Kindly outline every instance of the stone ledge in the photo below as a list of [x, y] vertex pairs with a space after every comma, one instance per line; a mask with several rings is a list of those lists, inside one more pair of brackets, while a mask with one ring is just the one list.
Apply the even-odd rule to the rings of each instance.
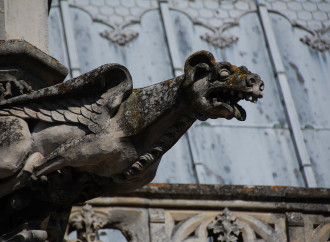
[[253, 186], [231, 185], [207, 185], [185, 184], [150, 184], [129, 194], [122, 194], [115, 197], [104, 197], [93, 199], [87, 202], [96, 206], [118, 206], [122, 205], [127, 206], [150, 207], [185, 207], [197, 208], [224, 207], [247, 208], [261, 210], [289, 210], [319, 212], [326, 212], [330, 213], [330, 189], [322, 188], [305, 188], [295, 187], [273, 186]]
[[275, 186], [256, 186], [234, 185], [208, 185], [186, 184], [175, 184], [153, 183], [136, 190], [134, 193], [124, 195], [129, 197], [134, 196], [150, 198], [166, 198], [179, 199], [216, 200], [225, 198], [230, 199], [256, 200], [276, 201], [274, 200], [286, 201], [290, 200], [291, 201], [297, 200], [302, 201], [312, 201], [314, 200], [321, 203], [329, 203], [330, 199], [330, 188], [307, 188], [297, 187]]

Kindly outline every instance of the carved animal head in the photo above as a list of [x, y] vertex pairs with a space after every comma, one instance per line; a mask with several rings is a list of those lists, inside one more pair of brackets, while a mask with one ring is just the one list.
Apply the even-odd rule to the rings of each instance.
[[209, 118], [221, 118], [232, 119], [234, 116], [237, 120], [244, 121], [246, 118], [246, 112], [238, 103], [239, 101], [244, 99], [248, 101], [254, 102], [263, 97], [264, 84], [259, 75], [250, 72], [245, 66], [237, 67], [227, 62], [216, 62], [212, 54], [206, 51], [199, 51], [190, 56], [185, 63], [185, 79], [183, 84], [184, 86], [185, 93], [193, 106], [195, 117], [200, 120], [205, 120]]

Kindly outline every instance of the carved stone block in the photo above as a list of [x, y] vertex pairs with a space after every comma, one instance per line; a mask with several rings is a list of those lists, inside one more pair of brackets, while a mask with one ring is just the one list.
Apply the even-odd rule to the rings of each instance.
[[[247, 113], [238, 102], [244, 100], [256, 103], [258, 99], [263, 97], [264, 84], [259, 75], [252, 73], [244, 66], [238, 67], [227, 62], [216, 62], [212, 54], [206, 51], [200, 51], [191, 55], [185, 62], [185, 74], [152, 86], [133, 90], [131, 75], [125, 67], [118, 64], [106, 64], [90, 72], [65, 82], [23, 94], [30, 84], [27, 80], [12, 83], [18, 88], [17, 96], [13, 97], [6, 94], [12, 89], [5, 84], [5, 100], [0, 101], [0, 109], [1, 129], [6, 129], [8, 122], [15, 122], [14, 130], [10, 129], [1, 135], [0, 153], [6, 158], [6, 162], [0, 162], [0, 197], [11, 203], [16, 195], [26, 200], [31, 201], [18, 210], [37, 210], [39, 205], [44, 209], [38, 220], [37, 225], [29, 225], [31, 230], [39, 230], [41, 222], [47, 218], [62, 227], [64, 222], [52, 218], [52, 214], [65, 212], [72, 204], [103, 195], [112, 195], [133, 190], [147, 184], [154, 178], [161, 158], [180, 138], [196, 120], [223, 118], [244, 121]], [[19, 55], [24, 59], [27, 55], [36, 62], [31, 67], [33, 71], [41, 63], [40, 71], [34, 71], [35, 76], [42, 80], [50, 75], [49, 85], [58, 81], [58, 70], [62, 66], [57, 63], [51, 63], [50, 59], [41, 52], [30, 48], [26, 42], [13, 41], [0, 45], [0, 53], [13, 53], [4, 49], [4, 45], [10, 45], [10, 51], [17, 47]], [[30, 64], [26, 66], [15, 58], [7, 60], [19, 66], [28, 68]], [[11, 206], [7, 216], [14, 216], [17, 212], [16, 207]], [[15, 227], [20, 225], [22, 221], [13, 219], [11, 226]], [[85, 239], [93, 234], [85, 231]], [[162, 229], [155, 221], [155, 228]], [[91, 227], [99, 226], [92, 221]], [[57, 237], [64, 233], [59, 230]], [[0, 220], [0, 228], [4, 222]], [[10, 141], [17, 136], [16, 141]]]

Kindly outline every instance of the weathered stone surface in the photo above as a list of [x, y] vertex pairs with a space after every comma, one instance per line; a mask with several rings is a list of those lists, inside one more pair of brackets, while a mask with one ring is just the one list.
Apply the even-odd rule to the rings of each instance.
[[[150, 182], [155, 175], [160, 160], [165, 152], [170, 149], [197, 119], [202, 120], [220, 118], [245, 120], [246, 116], [245, 110], [237, 103], [244, 99], [253, 102], [262, 97], [264, 85], [259, 76], [248, 71], [246, 67], [237, 67], [226, 62], [216, 62], [212, 54], [206, 51], [200, 51], [190, 56], [185, 63], [185, 74], [175, 78], [149, 87], [133, 90], [131, 76], [126, 68], [117, 64], [104, 65], [90, 72], [66, 82], [5, 100], [0, 103], [0, 117], [16, 119], [25, 124], [26, 133], [15, 130], [29, 145], [22, 150], [22, 144], [13, 142], [9, 148], [17, 150], [18, 159], [14, 157], [6, 163], [15, 164], [14, 173], [3, 173], [4, 180], [0, 184], [0, 197], [10, 202], [16, 193], [20, 200], [27, 198], [18, 195], [23, 191], [30, 191], [29, 199], [34, 201], [24, 205], [24, 210], [35, 209], [36, 204], [49, 207], [44, 211], [57, 211], [70, 206], [74, 203], [102, 195], [111, 195], [131, 191]], [[40, 222], [46, 218], [41, 216], [38, 223], [30, 229], [40, 229]], [[1, 153], [6, 151], [5, 141], [0, 147]], [[13, 206], [7, 213], [15, 213], [17, 209]], [[1, 169], [5, 170], [9, 166], [0, 163]], [[19, 225], [20, 221], [15, 220], [12, 226]], [[9, 136], [2, 139], [9, 140]]]
[[235, 199], [272, 201], [302, 201], [309, 202], [316, 201], [319, 203], [329, 203], [330, 189], [324, 188], [306, 188], [296, 187], [274, 186], [255, 186], [233, 185], [218, 185], [178, 184], [151, 184], [137, 190], [136, 191], [125, 196], [137, 197], [156, 198], [188, 199], [200, 200], [198, 199], [217, 200], [226, 197], [226, 199]]

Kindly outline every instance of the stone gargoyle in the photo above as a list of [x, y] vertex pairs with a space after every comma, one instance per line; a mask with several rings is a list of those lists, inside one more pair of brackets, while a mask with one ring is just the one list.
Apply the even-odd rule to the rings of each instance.
[[216, 62], [212, 54], [206, 51], [200, 51], [190, 56], [186, 61], [183, 75], [161, 83], [140, 89], [133, 89], [130, 74], [126, 68], [118, 64], [107, 64], [69, 81], [5, 100], [0, 103], [0, 198], [27, 188], [34, 196], [20, 207], [28, 206], [34, 198], [50, 204], [49, 207], [70, 206], [74, 203], [102, 195], [111, 195], [135, 189], [149, 183], [154, 177], [160, 160], [166, 151], [170, 149], [195, 121], [220, 118], [245, 120], [246, 114], [238, 102], [244, 99], [255, 103], [263, 94], [264, 84], [258, 75], [251, 73], [245, 66], [237, 67], [227, 62]]

